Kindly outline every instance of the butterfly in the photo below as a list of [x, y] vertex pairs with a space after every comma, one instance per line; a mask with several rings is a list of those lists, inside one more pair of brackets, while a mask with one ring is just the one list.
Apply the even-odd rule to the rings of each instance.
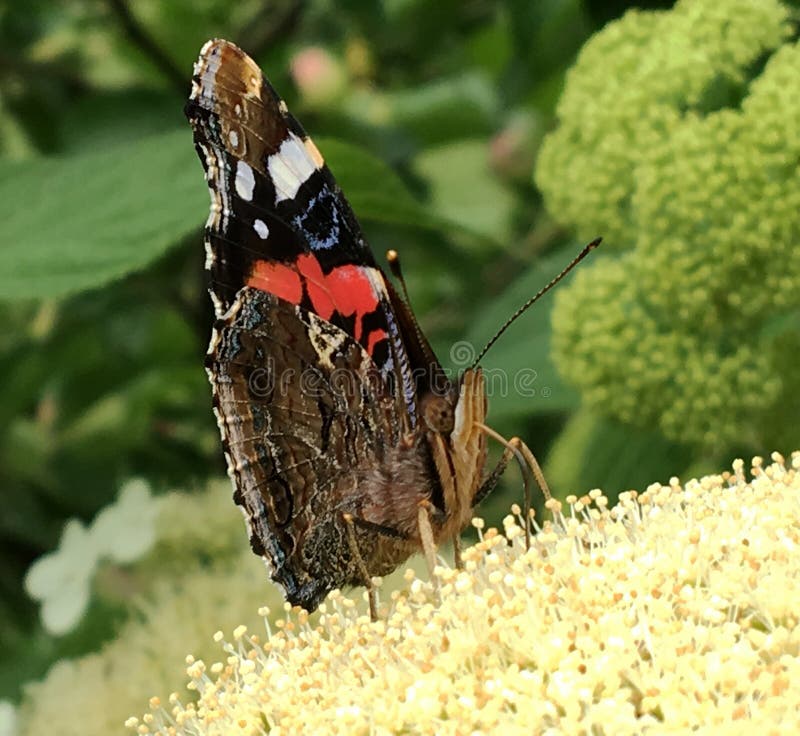
[[206, 42], [195, 65], [187, 113], [210, 193], [211, 207], [205, 230], [206, 262], [215, 317], [206, 365], [235, 499], [247, 519], [251, 549], [266, 560], [272, 579], [281, 585], [289, 602], [312, 611], [333, 588], [371, 584], [371, 577], [386, 575], [416, 552], [424, 550], [430, 560], [432, 546], [457, 538], [472, 517], [474, 507], [490, 492], [518, 445], [508, 445], [497, 469], [485, 475], [487, 394], [482, 370], [475, 365], [452, 379], [437, 359], [409, 307], [374, 258], [351, 208], [317, 148], [251, 58], [229, 41]]

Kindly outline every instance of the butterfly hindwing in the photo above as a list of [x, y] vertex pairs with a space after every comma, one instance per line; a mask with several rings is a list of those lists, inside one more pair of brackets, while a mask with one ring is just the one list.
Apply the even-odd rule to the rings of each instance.
[[260, 290], [245, 287], [225, 317], [217, 321], [207, 363], [215, 397], [215, 408], [227, 455], [229, 470], [237, 490], [235, 499], [243, 508], [250, 527], [251, 547], [269, 561], [274, 579], [282, 584], [291, 603], [314, 607], [328, 589], [358, 580], [349, 555], [341, 520], [342, 512], [362, 513], [353, 491], [361, 478], [385, 464], [384, 449], [398, 444], [403, 429], [394, 397], [386, 392], [381, 377], [366, 351], [345, 332], [301, 308]]

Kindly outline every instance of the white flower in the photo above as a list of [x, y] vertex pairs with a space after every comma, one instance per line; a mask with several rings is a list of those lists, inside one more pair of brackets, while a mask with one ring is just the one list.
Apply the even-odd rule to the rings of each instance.
[[66, 633], [76, 625], [85, 611], [89, 601], [90, 585], [99, 557], [98, 550], [94, 538], [78, 519], [70, 519], [65, 526], [58, 549], [39, 558], [29, 569], [25, 579], [25, 588], [29, 595], [42, 603], [41, 616], [43, 625], [50, 633], [58, 635]]
[[0, 703], [0, 736], [16, 736], [17, 730], [17, 716], [15, 707], [9, 701], [3, 700]]
[[148, 485], [142, 480], [134, 479], [126, 483], [121, 490], [117, 501], [103, 509], [96, 517], [90, 530], [101, 555], [121, 564], [126, 564], [136, 561], [151, 549], [156, 539], [156, 519], [158, 511], [158, 504], [151, 494]]
[[29, 569], [25, 579], [25, 588], [31, 597], [41, 602], [41, 619], [46, 630], [55, 635], [66, 634], [79, 622], [89, 604], [92, 580], [99, 562], [105, 558], [120, 564], [130, 563], [142, 557], [155, 543], [158, 504], [143, 481], [134, 480], [127, 483], [120, 492], [118, 500], [101, 511], [88, 529], [77, 519], [70, 519], [65, 526], [58, 549], [39, 558]]

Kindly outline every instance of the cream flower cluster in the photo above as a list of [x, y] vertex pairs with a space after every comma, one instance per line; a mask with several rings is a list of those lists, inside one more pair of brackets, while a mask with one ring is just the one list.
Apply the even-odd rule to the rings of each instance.
[[129, 719], [126, 725], [139, 734], [185, 735], [330, 733], [477, 734], [585, 733], [604, 734], [672, 733], [698, 729], [713, 733], [800, 732], [800, 451], [788, 463], [776, 452], [769, 466], [756, 457], [749, 481], [739, 460], [732, 472], [679, 484], [653, 485], [641, 494], [626, 492], [612, 509], [600, 491], [550, 504], [553, 520], [543, 523], [526, 553], [518, 515], [505, 518], [503, 535], [490, 528], [464, 555], [464, 571], [438, 567], [433, 584], [408, 573], [408, 587], [384, 603], [383, 620], [371, 623], [360, 604], [338, 593], [331, 594], [317, 619], [293, 610], [264, 639], [240, 627], [229, 642], [218, 632], [225, 659], [209, 665], [189, 657], [187, 672], [199, 699], [191, 703], [174, 693], [166, 704], [154, 698], [145, 717]]
[[[41, 736], [46, 733], [61, 736], [107, 736], [126, 732], [121, 726], [128, 715], [141, 709], [148, 696], [155, 692], [166, 692], [182, 679], [183, 659], [187, 651], [196, 651], [202, 646], [202, 656], [215, 656], [216, 644], [210, 640], [209, 633], [224, 620], [229, 627], [243, 621], [252, 627], [261, 623], [256, 610], [266, 601], [280, 601], [277, 588], [265, 583], [264, 563], [247, 548], [238, 557], [226, 559], [212, 566], [185, 567], [181, 574], [153, 580], [151, 589], [139, 599], [136, 611], [119, 630], [116, 638], [104, 645], [101, 650], [75, 659], [62, 659], [55, 663], [42, 681], [26, 683], [22, 703], [17, 714], [0, 706], [0, 736]], [[2, 725], [10, 720], [15, 729], [5, 733]], [[237, 526], [242, 526], [238, 512], [234, 509]], [[194, 494], [195, 501], [203, 503], [202, 495]]]

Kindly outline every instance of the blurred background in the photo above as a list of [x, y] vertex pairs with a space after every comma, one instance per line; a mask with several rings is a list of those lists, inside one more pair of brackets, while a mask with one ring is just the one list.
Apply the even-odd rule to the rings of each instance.
[[[509, 315], [597, 235], [605, 244], [578, 271], [515, 324], [488, 355], [491, 425], [506, 436], [521, 435], [541, 461], [556, 496], [602, 488], [608, 494], [728, 467], [732, 458], [800, 448], [800, 174], [800, 59], [796, 47], [798, 4], [768, 0], [645, 2], [586, 0], [303, 1], [29, 0], [0, 3], [0, 588], [0, 734], [49, 732], [56, 716], [64, 734], [121, 732], [125, 716], [144, 711], [147, 697], [183, 687], [183, 655], [213, 651], [212, 632], [257, 620], [259, 604], [283, 611], [259, 561], [249, 551], [240, 515], [231, 501], [203, 364], [212, 314], [204, 283], [202, 236], [209, 198], [182, 109], [199, 49], [209, 37], [227, 37], [252, 54], [316, 142], [348, 197], [379, 260], [388, 247], [400, 251], [415, 313], [445, 366], [463, 368]], [[511, 467], [501, 488], [480, 511], [495, 526], [521, 494], [518, 470]]]

